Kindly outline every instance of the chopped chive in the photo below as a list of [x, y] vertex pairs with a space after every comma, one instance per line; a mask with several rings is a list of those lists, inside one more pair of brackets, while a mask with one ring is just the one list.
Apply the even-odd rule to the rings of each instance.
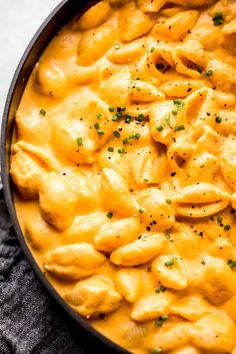
[[119, 138], [120, 137], [120, 133], [118, 131], [114, 131], [113, 134], [115, 137]]
[[222, 12], [216, 12], [213, 18], [212, 19], [213, 22], [215, 26], [219, 26], [223, 24], [224, 22], [224, 17]]
[[145, 116], [143, 114], [139, 114], [136, 119], [136, 120], [140, 122], [144, 120], [145, 118]]
[[133, 136], [133, 138], [138, 139], [142, 136], [141, 135], [140, 133], [135, 133]]
[[104, 131], [102, 130], [97, 130], [97, 134], [101, 136], [105, 135], [104, 134]]
[[219, 215], [217, 218], [217, 222], [220, 224], [222, 224], [223, 218], [223, 217]]
[[129, 140], [130, 139], [126, 138], [123, 140], [123, 144], [128, 144]]
[[200, 74], [204, 71], [203, 70], [201, 67], [198, 67], [197, 70]]
[[78, 146], [84, 145], [83, 144], [82, 137], [78, 137], [76, 140]]
[[173, 203], [172, 202], [171, 199], [166, 199], [166, 203], [169, 204]]
[[152, 349], [151, 350], [151, 354], [158, 354], [162, 352], [162, 349], [160, 348], [154, 348]]
[[108, 212], [106, 216], [110, 219], [113, 217], [113, 213], [109, 212]]
[[164, 285], [159, 285], [161, 286], [156, 290], [156, 294], [157, 293], [165, 292], [166, 291], [166, 287], [162, 286]]
[[173, 101], [174, 105], [175, 105], [179, 108], [183, 108], [184, 104], [183, 100], [179, 99], [173, 99]]
[[98, 120], [99, 119], [102, 117], [102, 113], [98, 113], [96, 116]]
[[108, 151], [111, 152], [115, 151], [114, 150], [114, 148], [112, 147], [108, 147]]
[[108, 109], [110, 112], [114, 112], [115, 110], [116, 109], [112, 106], [109, 106]]
[[176, 109], [172, 110], [172, 114], [175, 115], [179, 114], [178, 113], [178, 111], [179, 110]]
[[156, 128], [160, 133], [163, 129], [163, 126], [161, 125], [160, 125], [157, 127]]
[[206, 71], [205, 74], [208, 78], [209, 77], [213, 75], [213, 71], [210, 69]]
[[130, 123], [132, 119], [131, 115], [127, 114], [125, 116], [125, 123]]
[[155, 326], [157, 327], [161, 327], [162, 326], [164, 322], [168, 320], [168, 315], [164, 315], [160, 316], [155, 322]]
[[231, 229], [231, 226], [229, 224], [225, 224], [227, 225], [224, 225], [224, 230], [227, 231]]
[[234, 260], [228, 260], [227, 264], [228, 264], [230, 268], [232, 268], [236, 267], [236, 261]]
[[173, 257], [173, 258], [169, 260], [164, 263], [166, 267], [170, 267], [173, 266], [176, 260], [176, 257]]
[[222, 119], [221, 117], [217, 116], [215, 119], [215, 120], [217, 123], [221, 123]]
[[150, 49], [150, 53], [153, 53], [155, 49], [156, 48], [152, 47]]
[[45, 116], [46, 114], [46, 110], [42, 109], [41, 108], [39, 112], [41, 114], [39, 115]]
[[170, 114], [169, 114], [165, 117], [164, 121], [165, 120], [166, 125], [170, 127]]
[[144, 211], [144, 208], [140, 207], [142, 208], [138, 208], [140, 209], [138, 210], [141, 215]]
[[124, 154], [125, 152], [125, 148], [120, 148], [117, 150], [119, 154]]
[[99, 127], [99, 123], [96, 122], [94, 125], [95, 129], [97, 129], [98, 130], [100, 126]]
[[119, 115], [115, 114], [113, 115], [112, 116], [112, 121], [117, 121], [118, 120], [118, 116]]
[[175, 132], [180, 131], [185, 129], [185, 126], [183, 125], [177, 125], [174, 129]]
[[117, 112], [124, 112], [126, 110], [126, 106], [120, 106], [122, 107], [117, 107]]

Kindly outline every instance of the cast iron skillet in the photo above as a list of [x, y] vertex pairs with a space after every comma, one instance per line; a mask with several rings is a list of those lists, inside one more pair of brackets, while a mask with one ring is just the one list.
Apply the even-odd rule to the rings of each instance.
[[1, 135], [1, 172], [5, 198], [9, 214], [19, 241], [25, 254], [36, 274], [48, 291], [65, 311], [84, 329], [100, 340], [114, 353], [118, 353], [129, 354], [129, 352], [114, 343], [90, 326], [90, 324], [67, 305], [44, 276], [32, 255], [26, 243], [19, 224], [17, 217], [12, 194], [11, 182], [9, 174], [9, 169], [10, 149], [11, 145], [15, 114], [20, 102], [22, 95], [31, 72], [42, 53], [56, 33], [74, 16], [78, 13], [84, 11], [97, 1], [95, 0], [90, 1], [86, 0], [63, 0], [51, 13], [38, 30], [31, 41], [24, 53], [17, 68], [11, 83], [6, 102], [3, 117]]

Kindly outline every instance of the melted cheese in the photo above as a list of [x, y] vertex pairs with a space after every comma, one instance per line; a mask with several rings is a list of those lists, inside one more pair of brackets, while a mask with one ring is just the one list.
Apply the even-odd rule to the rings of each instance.
[[236, 2], [231, 0], [172, 0], [141, 0], [135, 1], [101, 0], [80, 17], [76, 17], [56, 35], [37, 63], [28, 82], [16, 115], [15, 138], [12, 148], [11, 175], [16, 188], [15, 203], [19, 220], [27, 242], [40, 267], [59, 294], [100, 332], [132, 353], [141, 354], [166, 352], [175, 354], [220, 353], [234, 353], [236, 349], [236, 246], [235, 198], [236, 192], [236, 116], [235, 111], [236, 73]]

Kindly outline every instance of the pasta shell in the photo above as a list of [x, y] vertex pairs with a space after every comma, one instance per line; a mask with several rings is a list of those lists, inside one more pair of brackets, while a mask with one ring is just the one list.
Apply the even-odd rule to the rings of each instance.
[[192, 340], [195, 345], [202, 350], [217, 353], [227, 353], [231, 352], [234, 346], [236, 338], [236, 327], [234, 322], [225, 314], [221, 312], [215, 312], [204, 317], [197, 321], [195, 325], [194, 331], [192, 336]]
[[[186, 35], [195, 25], [199, 16], [199, 12], [196, 10], [188, 10], [190, 11], [185, 11], [178, 13], [175, 15], [165, 20], [165, 21], [161, 20], [157, 23], [153, 29], [153, 34], [157, 36], [159, 38], [158, 36], [164, 36], [173, 40], [178, 41], [184, 38]], [[180, 23], [183, 25], [179, 26], [179, 24]]]
[[96, 212], [96, 213], [89, 214], [85, 216], [77, 216], [74, 221], [72, 225], [64, 232], [65, 234], [65, 238], [68, 242], [69, 243], [73, 243], [86, 242], [93, 243], [94, 237], [103, 224], [107, 222], [107, 218], [106, 214], [100, 212]]
[[143, 235], [142, 237], [135, 241], [119, 248], [112, 253], [110, 257], [111, 262], [117, 265], [128, 266], [133, 266], [143, 264], [148, 262], [151, 260], [161, 252], [165, 244], [166, 240], [163, 234], [154, 234], [150, 235]]
[[44, 177], [41, 184], [39, 194], [39, 203], [40, 209], [45, 220], [49, 222], [52, 226], [61, 231], [67, 229], [73, 222], [75, 217], [77, 201], [76, 197], [73, 191], [63, 178], [58, 175], [54, 173], [50, 173]]
[[173, 199], [173, 205], [178, 215], [181, 215], [189, 217], [196, 218], [205, 217], [214, 214], [223, 209], [229, 204], [230, 197], [229, 194], [212, 184], [201, 182], [195, 184], [184, 187]]
[[166, 160], [165, 155], [161, 153], [158, 155], [157, 149], [150, 147], [145, 147], [134, 152], [131, 157], [130, 162], [131, 170], [133, 177], [138, 185], [143, 186], [141, 185], [156, 183], [158, 184], [162, 182], [166, 171]]
[[112, 169], [104, 168], [102, 171], [102, 190], [104, 194], [103, 201], [104, 206], [109, 210], [113, 211], [117, 214], [121, 216], [132, 216], [135, 212], [136, 206], [130, 194], [127, 183], [123, 177], [119, 173]]
[[116, 285], [119, 291], [124, 297], [128, 302], [132, 303], [136, 301], [140, 293], [142, 286], [142, 275], [140, 270], [136, 269], [123, 269], [119, 271], [118, 270], [116, 277]]
[[149, 188], [144, 190], [138, 194], [136, 198], [138, 203], [142, 209], [141, 217], [146, 225], [151, 225], [151, 229], [155, 231], [164, 231], [170, 228], [174, 225], [175, 221], [175, 211], [171, 204], [171, 200], [168, 200], [168, 198], [163, 191], [153, 187], [154, 188]]
[[84, 243], [75, 244], [63, 246], [57, 248], [47, 254], [44, 261], [44, 268], [55, 276], [62, 279], [71, 280], [75, 280], [83, 278], [91, 275], [95, 273], [100, 266], [102, 266], [106, 259], [100, 252], [96, 251], [92, 244]]
[[55, 230], [43, 219], [41, 215], [40, 215], [36, 218], [32, 219], [30, 218], [25, 221], [24, 229], [24, 233], [27, 241], [33, 249], [40, 252], [44, 252], [49, 250], [56, 246], [58, 241], [60, 237], [59, 233]]
[[131, 318], [136, 321], [150, 321], [155, 319], [162, 315], [167, 315], [170, 311], [171, 306], [174, 300], [175, 300], [175, 296], [171, 293], [167, 291], [165, 291], [165, 293], [156, 294], [152, 294], [140, 299], [134, 306], [131, 313]]
[[144, 13], [145, 12], [157, 12], [165, 5], [167, 0], [138, 0], [138, 5]]
[[157, 100], [161, 100], [162, 102], [165, 98], [165, 95], [153, 85], [150, 83], [141, 80], [137, 80], [132, 82], [130, 97], [131, 101], [138, 102], [149, 102]]
[[115, 49], [117, 48], [116, 46], [108, 53], [108, 57], [110, 61], [116, 64], [125, 65], [123, 64], [128, 64], [136, 60], [141, 57], [144, 53], [146, 49], [146, 40], [142, 38], [141, 38], [126, 44], [125, 44], [119, 47], [119, 49]]
[[[180, 348], [185, 345], [189, 344], [191, 337], [191, 333], [193, 329], [193, 325], [189, 323], [184, 322], [180, 322], [165, 327], [163, 326], [157, 333], [151, 334], [149, 335], [147, 339], [148, 347], [151, 351], [152, 348], [161, 348], [163, 352], [167, 351], [171, 351], [175, 349]], [[188, 351], [187, 354], [191, 354]]]
[[[123, 41], [131, 41], [145, 34], [150, 31], [153, 26], [155, 22], [155, 17], [148, 14], [146, 14], [136, 7], [135, 2], [131, 2], [126, 5], [120, 10], [119, 15], [119, 32], [120, 36]], [[130, 20], [127, 22], [127, 18]]]
[[139, 234], [140, 224], [138, 219], [131, 217], [133, 218], [128, 218], [104, 224], [95, 236], [94, 241], [95, 248], [101, 251], [111, 252], [118, 248], [135, 240]]
[[41, 183], [46, 172], [45, 168], [35, 159], [27, 153], [23, 152], [24, 151], [20, 151], [12, 156], [10, 173], [13, 181], [16, 186], [19, 193], [22, 199], [32, 199], [37, 198], [39, 191]]
[[212, 183], [220, 164], [218, 158], [213, 155], [206, 152], [195, 156], [195, 155], [189, 160], [185, 166], [186, 166], [186, 170], [188, 178], [188, 183], [191, 184], [199, 182], [203, 182]]
[[198, 296], [186, 296], [188, 297], [184, 297], [171, 307], [171, 313], [176, 314], [190, 321], [194, 322], [198, 320], [208, 313], [211, 313], [212, 309], [211, 307], [205, 300]]
[[182, 289], [186, 288], [188, 284], [187, 273], [183, 261], [177, 256], [173, 254], [162, 256], [155, 259], [152, 264], [152, 270], [154, 274], [157, 278], [160, 283], [167, 287], [175, 289]]
[[125, 69], [117, 72], [112, 75], [102, 82], [100, 89], [100, 94], [101, 98], [109, 104], [109, 105], [117, 107], [125, 106], [127, 103], [128, 98], [129, 94], [130, 80], [131, 76], [129, 70]]
[[77, 57], [77, 64], [83, 66], [89, 66], [93, 64], [103, 56], [108, 50], [112, 46], [116, 39], [116, 31], [113, 25], [109, 24], [105, 24], [97, 28], [89, 31], [83, 34], [81, 38], [78, 46]]
[[223, 303], [236, 294], [236, 276], [234, 272], [228, 265], [224, 260], [218, 258], [208, 257], [205, 260], [206, 265], [205, 266], [205, 270], [200, 281], [199, 285], [201, 288], [205, 298], [214, 304], [219, 305]]
[[108, 1], [104, 0], [101, 0], [95, 5], [89, 8], [79, 19], [76, 25], [79, 29], [85, 30], [93, 28], [99, 26], [105, 22], [108, 18], [111, 12], [111, 9]]
[[220, 161], [221, 163], [221, 171], [226, 181], [230, 184], [232, 188], [236, 191], [236, 139], [234, 135], [230, 135], [222, 142], [221, 151]]
[[119, 307], [121, 300], [121, 296], [116, 290], [113, 282], [109, 278], [98, 276], [94, 276], [90, 278], [82, 281], [81, 281], [76, 285], [72, 291], [65, 296], [65, 300], [71, 305], [73, 309], [83, 316], [87, 318], [93, 317], [96, 318], [100, 314], [104, 314], [109, 313], [115, 311]]
[[201, 74], [199, 72], [199, 67], [202, 68], [206, 68], [207, 62], [206, 56], [203, 48], [197, 41], [191, 40], [187, 40], [184, 44], [177, 47], [175, 51], [173, 56], [176, 64], [176, 71], [180, 73], [197, 79], [201, 78]]

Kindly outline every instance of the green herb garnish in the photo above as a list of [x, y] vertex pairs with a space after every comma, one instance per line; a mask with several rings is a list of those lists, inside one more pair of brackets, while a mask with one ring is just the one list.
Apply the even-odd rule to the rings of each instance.
[[219, 26], [223, 24], [224, 22], [224, 17], [222, 12], [216, 12], [213, 18], [212, 19], [213, 22], [215, 26]]
[[119, 154], [124, 154], [126, 152], [124, 147], [122, 148], [120, 148], [117, 150]]
[[177, 125], [174, 129], [175, 132], [183, 130], [185, 130], [185, 126], [183, 125]]
[[41, 108], [39, 112], [41, 114], [39, 115], [45, 116], [46, 114], [46, 110], [42, 109]]
[[205, 74], [208, 78], [209, 77], [213, 75], [213, 71], [210, 69], [206, 71]]
[[118, 131], [114, 131], [113, 134], [115, 137], [119, 138], [120, 137], [120, 133]]
[[224, 230], [227, 231], [231, 229], [231, 226], [229, 224], [225, 224], [227, 225], [224, 225]]
[[227, 264], [228, 264], [230, 268], [235, 268], [236, 266], [236, 261], [234, 260], [228, 260]]
[[110, 219], [113, 217], [113, 213], [109, 212], [108, 212], [106, 216]]
[[97, 130], [97, 134], [101, 136], [103, 136], [105, 132], [102, 130]]
[[163, 126], [161, 125], [160, 125], [157, 127], [156, 128], [160, 133], [163, 129]]
[[157, 327], [161, 327], [165, 321], [166, 322], [168, 319], [168, 315], [163, 315], [159, 317], [155, 322], [155, 326]]
[[215, 120], [217, 123], [221, 123], [222, 119], [221, 117], [217, 116], [215, 119]]
[[78, 146], [84, 145], [83, 144], [83, 142], [82, 137], [78, 137], [76, 140]]
[[176, 260], [176, 257], [173, 257], [173, 258], [169, 260], [164, 263], [166, 267], [170, 267], [173, 266]]

